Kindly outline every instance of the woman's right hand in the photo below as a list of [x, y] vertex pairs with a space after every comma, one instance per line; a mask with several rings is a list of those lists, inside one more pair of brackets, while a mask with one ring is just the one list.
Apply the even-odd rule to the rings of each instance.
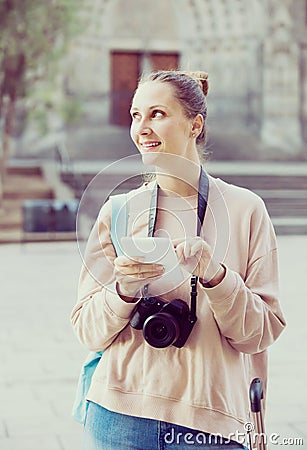
[[126, 302], [132, 302], [145, 285], [161, 277], [164, 273], [164, 269], [163, 265], [152, 263], [144, 263], [141, 258], [137, 258], [131, 259], [125, 256], [119, 256], [114, 260], [115, 272], [115, 276], [117, 284], [117, 292]]

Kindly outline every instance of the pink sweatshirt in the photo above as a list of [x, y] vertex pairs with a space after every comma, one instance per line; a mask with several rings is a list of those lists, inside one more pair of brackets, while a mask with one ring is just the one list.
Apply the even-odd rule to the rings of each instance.
[[[267, 349], [278, 337], [286, 325], [278, 300], [278, 274], [276, 240], [272, 225], [262, 200], [252, 192], [210, 177], [207, 211], [200, 235], [213, 247], [215, 259], [226, 266], [226, 276], [219, 285], [207, 289], [198, 283], [197, 312], [198, 320], [183, 348], [171, 346], [163, 349], [153, 348], [145, 342], [141, 331], [133, 329], [129, 324], [130, 316], [136, 305], [125, 302], [116, 294], [112, 263], [116, 255], [110, 239], [111, 206], [109, 200], [102, 208], [88, 242], [85, 259], [80, 278], [78, 302], [72, 312], [71, 319], [75, 330], [81, 342], [89, 349], [95, 351], [105, 350], [93, 377], [88, 399], [97, 403], [108, 409], [125, 414], [170, 422], [202, 431], [234, 438], [235, 433], [244, 433], [244, 423], [250, 420], [248, 389], [253, 377], [260, 377], [266, 385], [267, 369]], [[156, 230], [166, 230], [171, 238], [196, 235], [196, 220], [197, 198], [179, 199], [159, 196]], [[128, 235], [147, 236], [148, 214], [153, 183], [149, 183], [129, 193]], [[190, 302], [190, 284], [188, 279], [183, 286], [165, 295], [164, 300], [179, 298]]]

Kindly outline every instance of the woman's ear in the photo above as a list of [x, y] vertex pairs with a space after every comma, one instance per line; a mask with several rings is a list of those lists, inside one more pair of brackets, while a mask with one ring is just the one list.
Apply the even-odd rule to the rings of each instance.
[[197, 138], [200, 134], [202, 131], [204, 124], [204, 120], [202, 115], [198, 113], [192, 121], [192, 127], [191, 131], [192, 135], [193, 136]]

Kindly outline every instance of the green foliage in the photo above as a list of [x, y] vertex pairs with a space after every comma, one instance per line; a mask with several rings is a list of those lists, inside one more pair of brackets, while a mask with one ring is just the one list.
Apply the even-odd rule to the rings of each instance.
[[23, 96], [27, 96], [30, 87], [34, 85], [38, 80], [50, 78], [56, 70], [56, 64], [64, 55], [71, 37], [77, 33], [81, 26], [79, 12], [84, 0], [0, 0], [0, 63], [1, 73], [0, 82], [0, 102], [5, 94], [15, 100]]
[[57, 83], [48, 81], [37, 83], [29, 93], [28, 99], [26, 104], [28, 112], [27, 121], [30, 122], [35, 122], [38, 131], [41, 136], [43, 136], [47, 134], [50, 128], [50, 121], [53, 115], [55, 114], [61, 117], [64, 123], [69, 126], [76, 123], [80, 117], [82, 112], [82, 99], [74, 96], [69, 96], [59, 92], [59, 87], [55, 84]]
[[[0, 135], [1, 139], [0, 146], [0, 208], [3, 197], [3, 187], [5, 179], [7, 161], [9, 157], [10, 139], [14, 131], [13, 125], [16, 114], [16, 106], [22, 97], [25, 103], [34, 87], [40, 84], [40, 80], [49, 80], [56, 77], [57, 73], [56, 63], [61, 60], [71, 37], [78, 31], [80, 24], [78, 13], [84, 0], [0, 0]], [[57, 113], [61, 108], [61, 102], [53, 100], [51, 93], [52, 102], [41, 100], [37, 102], [38, 108], [34, 112], [42, 132], [47, 131], [50, 118], [46, 112], [45, 106], [52, 108], [52, 103], [57, 105]]]
[[77, 123], [81, 116], [82, 112], [82, 103], [81, 98], [69, 96], [68, 96], [66, 97], [65, 97], [61, 111], [63, 119], [65, 124], [69, 125], [73, 125]]

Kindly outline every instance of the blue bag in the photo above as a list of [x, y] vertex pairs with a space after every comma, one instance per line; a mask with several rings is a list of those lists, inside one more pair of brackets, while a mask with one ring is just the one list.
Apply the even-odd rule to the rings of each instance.
[[77, 388], [75, 399], [72, 411], [72, 415], [75, 420], [83, 424], [85, 420], [87, 412], [88, 404], [86, 400], [86, 396], [88, 391], [90, 387], [92, 377], [97, 366], [100, 360], [101, 356], [103, 352], [90, 352], [87, 357], [83, 364], [79, 378]]
[[[75, 399], [72, 411], [72, 415], [75, 420], [83, 424], [84, 424], [87, 412], [88, 404], [86, 398], [94, 372], [101, 358], [103, 351], [98, 352], [90, 352], [83, 364], [79, 378], [77, 388]], [[127, 194], [121, 194], [111, 198], [112, 209], [111, 228], [111, 238], [117, 255], [121, 255], [122, 253], [120, 242], [121, 237], [126, 235], [127, 227]]]

